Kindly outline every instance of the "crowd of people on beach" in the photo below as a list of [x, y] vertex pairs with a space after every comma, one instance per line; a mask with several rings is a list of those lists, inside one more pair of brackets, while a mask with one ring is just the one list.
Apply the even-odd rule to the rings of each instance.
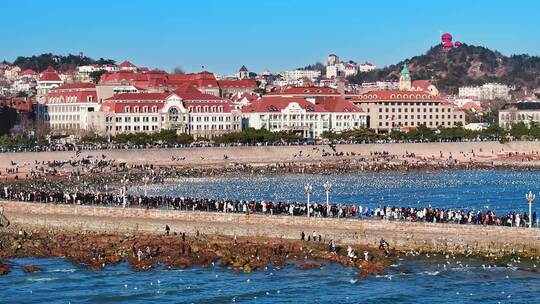
[[331, 144], [373, 144], [396, 143], [412, 143], [435, 142], [454, 142], [458, 141], [465, 142], [476, 142], [495, 141], [499, 139], [491, 138], [475, 138], [469, 139], [465, 138], [458, 140], [451, 140], [439, 139], [435, 140], [421, 139], [396, 140], [390, 139], [356, 140], [303, 140], [291, 142], [276, 141], [272, 142], [244, 143], [217, 143], [204, 141], [200, 141], [187, 144], [173, 143], [164, 143], [142, 144], [127, 143], [109, 142], [105, 143], [77, 142], [52, 142], [49, 144], [38, 144], [30, 146], [0, 146], [0, 153], [21, 152], [45, 152], [68, 151], [84, 151], [109, 150], [155, 149], [174, 148], [211, 147], [230, 147], [253, 146], [296, 146], [317, 145], [330, 143]]
[[[294, 216], [307, 216], [317, 218], [330, 218], [347, 219], [351, 218], [417, 222], [440, 223], [526, 227], [529, 221], [528, 213], [510, 212], [501, 216], [496, 215], [494, 211], [468, 210], [460, 210], [448, 208], [436, 208], [431, 206], [421, 207], [407, 207], [383, 206], [372, 208], [356, 204], [327, 204], [314, 202], [310, 204], [295, 202], [280, 202], [245, 200], [235, 200], [200, 198], [182, 197], [132, 195], [128, 194], [124, 185], [118, 192], [104, 193], [85, 193], [56, 191], [52, 192], [23, 190], [15, 186], [4, 186], [0, 195], [2, 199], [14, 201], [62, 204], [68, 204], [134, 208], [162, 209], [192, 211], [252, 214]], [[532, 223], [536, 222], [537, 218], [536, 211], [532, 215]]]

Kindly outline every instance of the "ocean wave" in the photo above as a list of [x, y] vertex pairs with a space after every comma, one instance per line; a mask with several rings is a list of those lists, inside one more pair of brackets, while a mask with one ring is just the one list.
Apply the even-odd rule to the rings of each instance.
[[46, 272], [54, 273], [58, 272], [65, 273], [71, 273], [77, 271], [77, 269], [73, 268], [75, 269], [57, 269], [49, 271]]
[[60, 278], [30, 278], [28, 279], [27, 280], [27, 281], [32, 282], [47, 282], [60, 280]]

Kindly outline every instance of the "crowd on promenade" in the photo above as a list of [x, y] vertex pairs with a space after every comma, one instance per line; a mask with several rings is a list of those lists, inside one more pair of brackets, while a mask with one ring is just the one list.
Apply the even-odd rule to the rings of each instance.
[[[419, 140], [402, 140], [379, 139], [375, 140], [305, 140], [293, 142], [284, 142], [280, 141], [272, 142], [246, 143], [216, 143], [203, 141], [186, 144], [163, 143], [145, 144], [121, 143], [70, 143], [53, 143], [46, 145], [20, 146], [0, 146], [0, 153], [17, 152], [50, 152], [73, 151], [88, 151], [111, 150], [155, 149], [176, 148], [215, 147], [273, 146], [296, 146], [337, 144], [377, 144], [400, 143], [415, 143], [438, 142], [456, 142], [457, 140], [442, 140], [444, 139], [430, 140], [425, 139]], [[475, 142], [496, 141], [496, 139], [491, 138], [465, 139], [459, 140], [461, 142]]]
[[[430, 206], [424, 207], [407, 207], [385, 206], [374, 208], [351, 204], [326, 204], [316, 203], [283, 202], [236, 200], [160, 196], [147, 196], [129, 195], [124, 187], [114, 193], [86, 193], [54, 191], [55, 192], [33, 191], [19, 189], [15, 186], [4, 186], [0, 195], [2, 199], [14, 201], [46, 203], [103, 206], [129, 208], [157, 208], [175, 210], [233, 213], [272, 215], [301, 216], [337, 218], [355, 218], [418, 222], [505, 226], [520, 227], [527, 227], [529, 220], [528, 213], [511, 212], [501, 216], [497, 215], [492, 211], [444, 209]], [[532, 215], [532, 223], [536, 222], [537, 218], [536, 211]]]

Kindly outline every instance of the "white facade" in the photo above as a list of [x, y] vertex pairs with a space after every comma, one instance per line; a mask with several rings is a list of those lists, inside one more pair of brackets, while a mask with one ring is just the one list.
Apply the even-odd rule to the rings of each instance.
[[483, 100], [490, 100], [499, 99], [508, 100], [511, 98], [510, 93], [511, 88], [507, 85], [495, 83], [488, 83], [481, 86], [475, 87], [460, 87], [458, 96], [463, 97], [476, 97]]
[[328, 65], [330, 66], [326, 66], [326, 77], [330, 79], [335, 78], [337, 78], [339, 75], [340, 70], [338, 65]]
[[370, 63], [366, 62], [365, 63], [359, 64], [358, 68], [360, 72], [368, 72], [372, 71], [376, 69], [376, 66]]
[[286, 70], [288, 71], [283, 71], [281, 74], [286, 82], [290, 84], [294, 83], [303, 78], [307, 78], [312, 81], [316, 81], [321, 75], [321, 72], [317, 70]]
[[232, 109], [220, 101], [185, 101], [174, 93], [162, 100], [138, 101], [129, 100], [125, 101], [119, 100], [104, 103], [101, 110], [104, 114], [104, 125], [101, 129], [107, 134], [112, 135], [135, 132], [156, 132], [162, 129], [171, 129], [181, 133], [190, 134], [196, 138], [200, 137], [209, 138], [233, 132], [241, 132], [241, 118], [240, 111]]
[[248, 126], [257, 129], [263, 128], [273, 132], [290, 131], [301, 135], [305, 138], [320, 138], [324, 131], [340, 132], [357, 128], [365, 127], [367, 122], [367, 114], [351, 103], [339, 97], [327, 97], [318, 99], [314, 98], [272, 97], [264, 97], [243, 108], [243, 116]]
[[298, 103], [292, 102], [285, 108], [278, 112], [266, 112], [244, 113], [244, 117], [248, 119], [250, 127], [257, 129], [263, 128], [273, 132], [286, 131], [301, 132], [304, 138], [318, 138], [325, 131], [330, 131], [331, 127], [330, 117], [330, 113], [318, 112], [309, 112], [301, 107]]
[[514, 124], [522, 122], [529, 126], [533, 123], [540, 123], [540, 102], [520, 102], [522, 103], [509, 104], [505, 105], [499, 112], [499, 126], [509, 130], [512, 126]]

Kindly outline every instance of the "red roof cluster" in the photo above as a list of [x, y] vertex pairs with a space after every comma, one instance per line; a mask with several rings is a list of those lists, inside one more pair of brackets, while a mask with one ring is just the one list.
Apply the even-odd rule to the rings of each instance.
[[255, 80], [251, 79], [245, 79], [243, 80], [219, 80], [218, 83], [219, 87], [224, 88], [256, 88], [257, 84]]
[[324, 96], [326, 97], [317, 97], [315, 103], [316, 104], [323, 107], [327, 112], [363, 112], [363, 110], [357, 106], [341, 97], [337, 96], [333, 97]]

